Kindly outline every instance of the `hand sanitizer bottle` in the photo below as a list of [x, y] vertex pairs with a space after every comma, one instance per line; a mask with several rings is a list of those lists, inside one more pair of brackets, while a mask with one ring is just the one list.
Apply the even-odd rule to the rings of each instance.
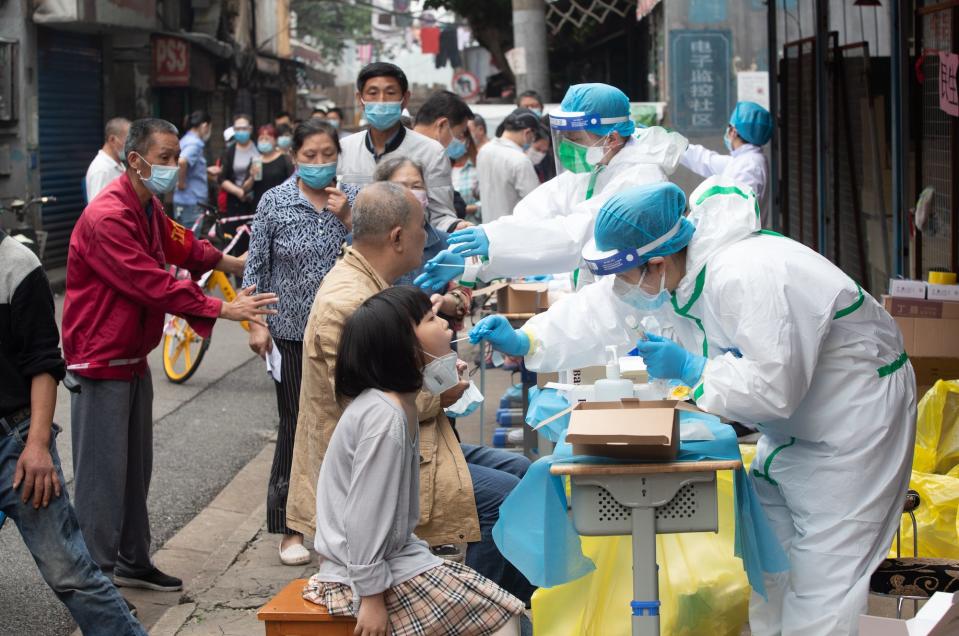
[[634, 389], [632, 380], [622, 378], [618, 359], [617, 347], [608, 345], [607, 350], [608, 359], [606, 367], [606, 379], [596, 380], [594, 387], [594, 401], [605, 402], [618, 401], [625, 398], [632, 398]]

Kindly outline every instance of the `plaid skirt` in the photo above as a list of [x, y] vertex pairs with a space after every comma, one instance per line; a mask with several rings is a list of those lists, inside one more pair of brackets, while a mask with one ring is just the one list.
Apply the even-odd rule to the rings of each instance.
[[[513, 616], [523, 614], [525, 607], [521, 601], [491, 581], [470, 568], [454, 562], [445, 561], [438, 566], [386, 590], [384, 598], [389, 618], [392, 636], [488, 636], [504, 626]], [[331, 616], [354, 616], [352, 590], [347, 584], [319, 581], [315, 574], [303, 590], [303, 596], [306, 600], [325, 606]]]

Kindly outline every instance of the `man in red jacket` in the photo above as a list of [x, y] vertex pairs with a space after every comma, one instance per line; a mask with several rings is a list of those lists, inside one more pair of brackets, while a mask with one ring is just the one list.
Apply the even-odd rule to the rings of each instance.
[[256, 294], [253, 287], [242, 290], [230, 304], [206, 295], [190, 280], [176, 280], [164, 267], [171, 263], [199, 275], [211, 268], [241, 276], [245, 260], [223, 254], [167, 217], [158, 196], [169, 192], [176, 185], [179, 150], [178, 131], [171, 123], [158, 119], [142, 119], [132, 123], [124, 150], [127, 172], [109, 184], [84, 211], [76, 223], [70, 240], [63, 322], [63, 344], [67, 367], [81, 389], [72, 395], [72, 430], [76, 507], [82, 534], [94, 560], [117, 585], [167, 591], [182, 589], [182, 581], [159, 571], [151, 562], [147, 496], [152, 470], [152, 382], [145, 356], [161, 341], [165, 312], [184, 317], [200, 336], [209, 336], [216, 318], [261, 322], [277, 299], [276, 294]]

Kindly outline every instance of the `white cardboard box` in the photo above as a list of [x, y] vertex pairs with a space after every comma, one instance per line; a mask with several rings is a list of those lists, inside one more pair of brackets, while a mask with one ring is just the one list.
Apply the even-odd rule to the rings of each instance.
[[893, 297], [905, 298], [922, 299], [926, 298], [927, 283], [919, 280], [911, 280], [891, 278], [889, 284], [889, 295]]
[[959, 633], [959, 606], [954, 595], [949, 593], [936, 592], [917, 613], [916, 617], [906, 620], [860, 615], [859, 630], [863, 636], [954, 636]]
[[927, 284], [927, 297], [931, 300], [959, 301], [959, 285], [949, 285], [931, 284]]

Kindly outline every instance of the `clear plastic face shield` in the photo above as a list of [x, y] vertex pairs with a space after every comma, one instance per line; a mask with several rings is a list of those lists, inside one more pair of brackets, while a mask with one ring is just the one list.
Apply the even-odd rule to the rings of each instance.
[[672, 238], [681, 230], [684, 217], [681, 216], [673, 227], [660, 237], [638, 248], [621, 250], [617, 249], [603, 251], [598, 248], [594, 238], [589, 240], [582, 250], [582, 256], [590, 272], [597, 276], [612, 275], [630, 270], [646, 263], [651, 258], [649, 254]]
[[595, 166], [607, 162], [610, 154], [615, 148], [608, 145], [610, 134], [599, 134], [590, 130], [606, 125], [611, 125], [629, 121], [628, 115], [617, 117], [602, 117], [598, 114], [578, 112], [574, 113], [558, 111], [550, 113], [550, 125], [555, 162], [558, 174], [568, 171], [576, 173], [590, 172]]

